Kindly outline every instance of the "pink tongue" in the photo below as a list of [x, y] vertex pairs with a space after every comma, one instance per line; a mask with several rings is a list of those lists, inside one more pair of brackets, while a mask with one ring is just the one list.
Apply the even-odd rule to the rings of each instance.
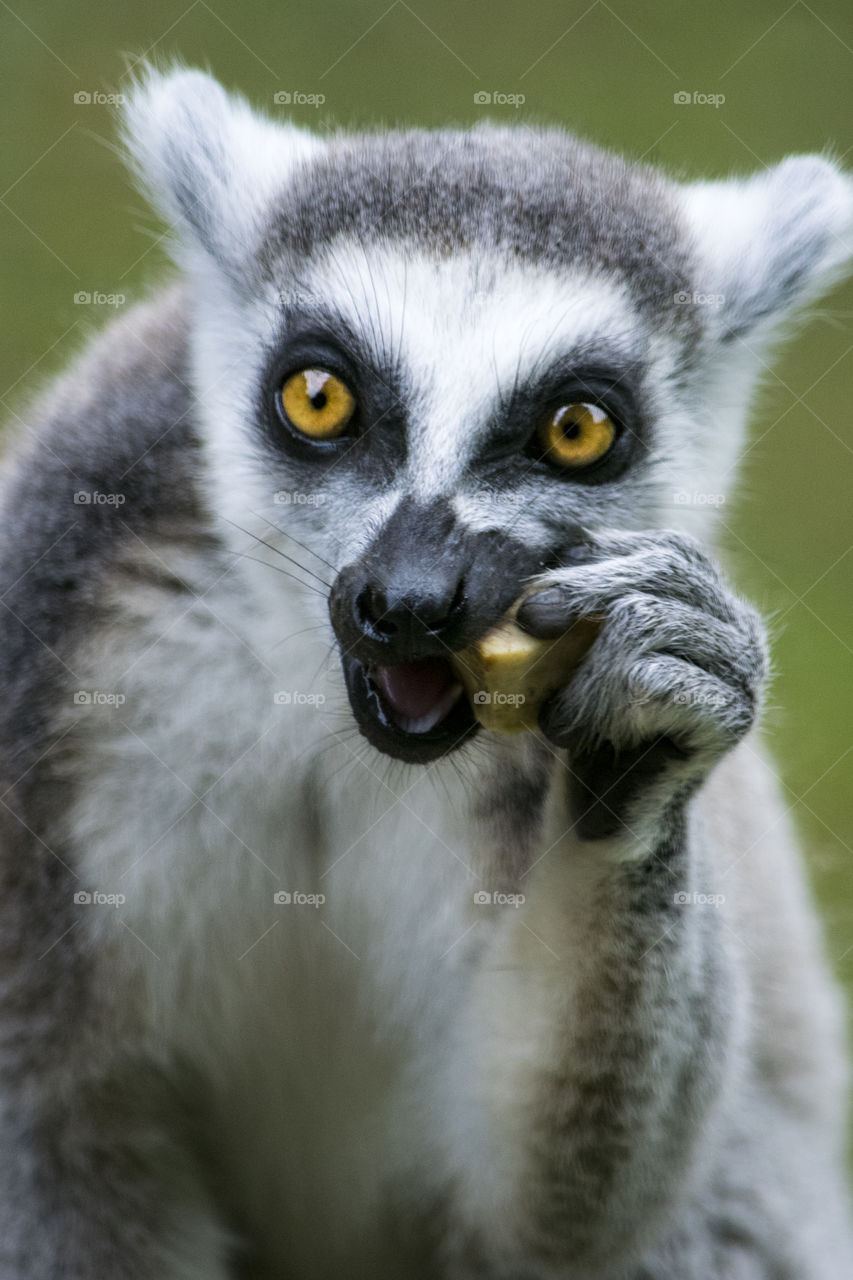
[[450, 667], [446, 661], [436, 658], [419, 660], [392, 666], [377, 667], [373, 672], [374, 678], [388, 704], [396, 714], [409, 720], [416, 721], [429, 714], [454, 684]]

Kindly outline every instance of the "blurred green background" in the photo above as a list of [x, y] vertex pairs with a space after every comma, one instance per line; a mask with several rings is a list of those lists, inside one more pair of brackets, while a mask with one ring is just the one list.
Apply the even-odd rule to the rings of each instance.
[[[110, 108], [98, 96], [121, 92], [127, 57], [177, 58], [206, 67], [271, 112], [320, 130], [363, 123], [468, 124], [488, 112], [502, 120], [561, 123], [603, 145], [659, 163], [680, 176], [716, 176], [759, 169], [789, 152], [830, 149], [840, 158], [853, 152], [853, 10], [847, 0], [733, 2], [702, 7], [657, 0], [576, 0], [457, 2], [453, 0], [304, 0], [299, 4], [151, 0], [145, 5], [97, 5], [81, 0], [0, 2], [0, 99], [5, 132], [0, 164], [4, 338], [0, 355], [0, 407], [10, 414], [112, 313], [109, 305], [75, 305], [77, 291], [137, 297], [165, 266], [155, 221], [129, 184], [115, 153]], [[811, 872], [827, 917], [832, 959], [853, 992], [853, 485], [853, 289], [845, 285], [828, 298], [768, 372], [739, 489], [722, 508], [728, 557], [736, 579], [774, 619], [776, 674], [766, 735], [782, 767], [788, 803], [807, 840]], [[523, 106], [474, 104], [477, 92], [525, 95]], [[275, 105], [274, 94], [324, 95], [325, 102]], [[676, 104], [677, 94], [724, 95], [725, 102]]]

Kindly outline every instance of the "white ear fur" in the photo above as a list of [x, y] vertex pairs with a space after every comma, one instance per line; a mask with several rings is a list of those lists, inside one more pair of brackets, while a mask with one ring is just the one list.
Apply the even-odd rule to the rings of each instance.
[[263, 216], [274, 193], [295, 166], [322, 151], [322, 141], [290, 124], [277, 124], [257, 114], [243, 98], [227, 93], [215, 79], [201, 71], [178, 68], [160, 72], [148, 66], [136, 80], [123, 111], [123, 138], [140, 181], [166, 219], [176, 227], [183, 247], [201, 247], [229, 271], [243, 262], [263, 224]]
[[816, 155], [792, 156], [769, 170], [745, 179], [697, 183], [682, 188], [683, 209], [692, 228], [701, 272], [696, 285], [701, 300], [710, 300], [709, 319], [721, 340], [743, 337], [771, 338], [776, 327], [795, 311], [827, 290], [849, 267], [853, 258], [853, 181], [828, 160]]

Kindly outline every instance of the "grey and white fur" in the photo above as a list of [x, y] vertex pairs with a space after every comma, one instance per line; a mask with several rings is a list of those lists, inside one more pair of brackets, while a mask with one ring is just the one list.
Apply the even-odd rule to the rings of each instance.
[[[1, 567], [0, 1010], [0, 1279], [5, 1280], [416, 1280], [848, 1280], [853, 1265], [845, 1169], [846, 1067], [841, 1000], [828, 972], [795, 841], [757, 731], [767, 660], [761, 620], [716, 567], [714, 507], [674, 495], [730, 493], [752, 391], [787, 318], [836, 280], [851, 256], [853, 184], [825, 157], [794, 157], [750, 178], [689, 185], [605, 154], [558, 130], [519, 127], [318, 137], [264, 119], [201, 72], [151, 70], [139, 79], [125, 113], [125, 139], [144, 184], [174, 228], [179, 279], [114, 321], [34, 404], [3, 474]], [[390, 714], [371, 677], [378, 664], [439, 658], [481, 636], [532, 583], [523, 625], [551, 637], [590, 611], [606, 620], [589, 654], [527, 735], [475, 734], [461, 702], [437, 725]], [[526, 447], [545, 406], [568, 395], [605, 404], [621, 427], [610, 460], [588, 476], [559, 474]], [[287, 371], [320, 363], [345, 375], [358, 400], [358, 429], [326, 450], [297, 439], [276, 415], [277, 392]]]

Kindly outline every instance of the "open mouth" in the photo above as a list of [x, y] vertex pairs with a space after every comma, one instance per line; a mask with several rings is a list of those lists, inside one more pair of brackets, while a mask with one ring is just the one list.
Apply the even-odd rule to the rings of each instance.
[[446, 658], [430, 657], [392, 665], [366, 665], [350, 655], [343, 655], [343, 668], [352, 707], [362, 733], [379, 749], [394, 757], [411, 762], [424, 763], [449, 753], [470, 737], [478, 728], [462, 686]]

